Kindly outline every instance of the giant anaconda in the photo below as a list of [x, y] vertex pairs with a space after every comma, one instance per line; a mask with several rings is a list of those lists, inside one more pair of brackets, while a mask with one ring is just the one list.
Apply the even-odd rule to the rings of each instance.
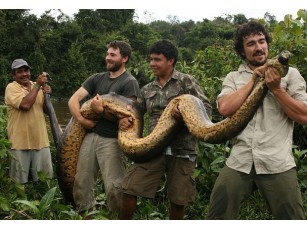
[[[255, 83], [254, 89], [241, 107], [231, 116], [217, 123], [212, 123], [208, 116], [202, 103], [199, 99], [191, 95], [182, 95], [175, 98], [170, 102], [163, 112], [154, 130], [147, 137], [141, 137], [142, 131], [142, 118], [136, 103], [131, 100], [113, 93], [101, 96], [101, 102], [105, 109], [109, 114], [113, 114], [113, 119], [117, 120], [123, 117], [131, 116], [133, 120], [133, 124], [127, 132], [119, 131], [118, 138], [119, 143], [126, 156], [136, 162], [142, 162], [150, 159], [159, 153], [161, 149], [165, 147], [171, 139], [172, 135], [182, 122], [178, 121], [171, 116], [171, 110], [177, 105], [182, 115], [184, 123], [188, 128], [191, 134], [203, 141], [210, 143], [221, 143], [236, 136], [247, 124], [251, 119], [267, 93], [267, 88], [264, 79], [254, 74], [253, 79]], [[55, 139], [55, 143], [58, 143], [56, 160], [57, 176], [60, 188], [66, 200], [74, 204], [72, 195], [74, 179], [75, 176], [79, 150], [86, 132], [86, 130], [72, 117], [59, 141]], [[290, 56], [290, 52], [284, 51], [276, 57], [267, 61], [266, 66], [271, 66], [277, 69], [282, 76], [285, 76], [288, 70], [288, 63]], [[97, 120], [103, 115], [94, 112], [90, 106], [91, 98], [81, 106], [81, 114], [88, 119]]]

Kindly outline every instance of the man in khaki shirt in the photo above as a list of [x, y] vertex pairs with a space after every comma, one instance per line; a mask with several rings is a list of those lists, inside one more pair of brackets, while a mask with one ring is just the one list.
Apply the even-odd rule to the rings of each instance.
[[302, 200], [297, 178], [295, 161], [292, 153], [293, 131], [294, 123], [307, 124], [307, 105], [306, 82], [296, 68], [290, 68], [287, 74], [283, 79], [274, 68], [268, 68], [265, 72], [259, 68], [266, 63], [268, 56], [268, 45], [271, 40], [270, 35], [262, 25], [255, 22], [249, 22], [239, 27], [236, 32], [234, 49], [237, 53], [247, 63], [240, 65], [238, 71], [229, 73], [223, 83], [223, 88], [218, 98], [218, 109], [221, 115], [227, 117], [233, 114], [243, 103], [253, 89], [253, 83], [252, 78], [253, 72], [264, 75], [269, 91], [253, 118], [242, 132], [234, 138], [231, 154], [216, 181], [210, 199], [210, 204], [207, 219], [235, 219], [239, 213], [240, 205], [244, 198], [252, 193], [255, 184], [268, 204], [275, 219], [304, 219], [304, 213]]

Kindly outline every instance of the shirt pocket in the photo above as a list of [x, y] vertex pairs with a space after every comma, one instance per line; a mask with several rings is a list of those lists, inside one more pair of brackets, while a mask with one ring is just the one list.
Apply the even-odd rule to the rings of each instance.
[[174, 89], [170, 90], [165, 93], [165, 96], [168, 102], [170, 102], [170, 101], [178, 96], [182, 95], [182, 94], [179, 89], [178, 87], [178, 89]]
[[153, 106], [155, 97], [157, 94], [157, 92], [155, 91], [153, 91], [145, 95], [144, 96], [145, 101], [146, 105], [146, 109], [149, 114], [153, 112], [152, 111]]

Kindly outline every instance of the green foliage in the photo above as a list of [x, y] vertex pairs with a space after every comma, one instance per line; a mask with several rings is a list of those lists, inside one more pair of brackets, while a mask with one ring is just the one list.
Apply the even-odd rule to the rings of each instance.
[[136, 77], [138, 80], [139, 86], [141, 87], [145, 85], [154, 79], [154, 75], [152, 73], [150, 69], [150, 67], [146, 59], [145, 60], [138, 57], [138, 61], [134, 60], [134, 62], [133, 66], [128, 67], [128, 69], [132, 75]]
[[[25, 58], [32, 67], [33, 81], [42, 70], [50, 73], [54, 80], [50, 83], [53, 89], [53, 98], [62, 98], [69, 97], [89, 75], [105, 70], [104, 56], [106, 51], [106, 46], [110, 41], [115, 39], [129, 41], [133, 49], [133, 56], [128, 66], [129, 70], [137, 78], [141, 87], [154, 79], [147, 58], [148, 47], [161, 38], [171, 39], [179, 48], [179, 60], [175, 69], [193, 75], [199, 82], [214, 108], [212, 117], [213, 123], [223, 119], [216, 109], [215, 100], [221, 89], [223, 80], [228, 73], [237, 69], [241, 61], [236, 55], [232, 48], [232, 36], [235, 26], [247, 21], [244, 15], [228, 15], [216, 18], [212, 21], [206, 20], [196, 23], [192, 21], [180, 22], [174, 18], [170, 22], [158, 21], [148, 24], [138, 23], [133, 21], [134, 10], [100, 10], [81, 10], [71, 19], [61, 13], [56, 19], [51, 15], [51, 11], [46, 11], [39, 19], [34, 15], [29, 14], [29, 10], [0, 10], [0, 72], [1, 76], [0, 91], [2, 97], [6, 86], [12, 79], [9, 66], [14, 58]], [[0, 106], [0, 219], [17, 220], [26, 219], [79, 220], [83, 218], [69, 205], [65, 204], [56, 179], [48, 179], [45, 174], [39, 173], [40, 181], [23, 185], [16, 183], [8, 177], [9, 160], [11, 156], [9, 151], [10, 145], [6, 133], [6, 107]], [[274, 56], [282, 50], [287, 49], [295, 55], [290, 64], [298, 68], [305, 79], [307, 78], [307, 14], [305, 9], [299, 9], [295, 18], [286, 15], [283, 21], [276, 22], [275, 17], [267, 12], [261, 22], [268, 25], [273, 37], [273, 41], [270, 47], [270, 55]], [[207, 212], [210, 194], [217, 176], [229, 155], [231, 147], [229, 142], [216, 145], [200, 142], [195, 175], [197, 191], [196, 201], [187, 207], [185, 219], [197, 220], [204, 219]], [[306, 126], [295, 124], [293, 152], [297, 166], [298, 178], [302, 193], [305, 210], [307, 210], [307, 171], [306, 153], [307, 149]], [[166, 195], [165, 180], [163, 180], [154, 200], [139, 198], [135, 219], [167, 219], [169, 202]], [[273, 219], [260, 194], [257, 192], [242, 204], [239, 219]], [[98, 219], [117, 219], [116, 215], [109, 213], [106, 206], [106, 198], [101, 178], [97, 184], [97, 209], [86, 214]], [[52, 142], [51, 150], [54, 160], [55, 150]]]
[[11, 181], [8, 177], [8, 170], [10, 153], [9, 151], [10, 147], [10, 143], [7, 139], [6, 129], [7, 123], [6, 110], [6, 106], [2, 105], [0, 107], [0, 163], [0, 215], [0, 219], [6, 215], [4, 214], [11, 210], [12, 206], [11, 201], [14, 201], [18, 197], [25, 197], [25, 194], [23, 188]]
[[192, 49], [193, 50], [202, 50], [214, 44], [215, 45], [222, 46], [226, 40], [232, 39], [234, 27], [235, 26], [228, 21], [226, 20], [218, 20], [211, 22], [207, 20], [204, 20], [204, 21], [197, 24], [193, 27], [190, 31], [186, 32], [184, 40], [184, 46]]
[[276, 54], [283, 50], [288, 50], [295, 55], [291, 60], [291, 64], [298, 68], [303, 76], [307, 79], [307, 10], [300, 9], [297, 13], [298, 17], [296, 19], [292, 19], [291, 15], [286, 15], [283, 22], [278, 23], [274, 28], [273, 32], [273, 40], [274, 42], [272, 47], [272, 51]]
[[[7, 122], [7, 109], [5, 105], [0, 105], [0, 162], [5, 162], [7, 157], [9, 154], [8, 148], [9, 149], [11, 145], [7, 139], [7, 134], [6, 130]], [[0, 164], [0, 168], [4, 166], [5, 165]], [[1, 174], [0, 176], [1, 178]]]
[[41, 200], [40, 201], [34, 200], [35, 201], [21, 200], [17, 200], [12, 203], [16, 204], [22, 208], [24, 215], [30, 217], [31, 215], [31, 219], [49, 219], [50, 217], [51, 208], [52, 202], [54, 202], [55, 193], [57, 188], [55, 187], [51, 189], [41, 198]]
[[236, 70], [241, 61], [232, 50], [230, 42], [227, 46], [210, 46], [202, 51], [197, 51], [192, 62], [191, 63], [181, 62], [178, 63], [177, 68], [180, 71], [191, 74], [193, 76], [198, 80], [201, 86], [213, 107], [213, 113], [212, 120], [215, 122], [221, 120], [222, 118], [219, 114], [216, 108], [216, 99], [218, 94], [220, 93], [223, 81], [228, 72]]
[[[301, 9], [297, 11], [297, 16], [294, 20], [289, 14], [285, 16], [283, 21], [277, 24], [273, 29], [273, 43], [271, 47], [271, 50], [275, 55], [282, 50], [288, 50], [295, 55], [291, 59], [290, 64], [295, 67], [298, 68], [302, 76], [307, 80], [307, 17], [307, 13], [306, 9]], [[306, 127], [295, 123], [294, 136], [294, 143], [301, 149], [306, 149], [307, 147], [306, 131]]]
[[[223, 144], [216, 144], [216, 145], [203, 142], [199, 143], [200, 152], [198, 156], [196, 169], [195, 174], [197, 181], [202, 185], [201, 188], [205, 191], [210, 191], [213, 187], [216, 178], [222, 167], [223, 167], [227, 157], [229, 156], [230, 149], [227, 145]], [[210, 194], [207, 194], [207, 198], [209, 198]]]
[[76, 43], [72, 43], [66, 54], [65, 54], [63, 59], [59, 61], [58, 65], [60, 65], [60, 71], [53, 80], [50, 84], [51, 84], [54, 92], [62, 92], [61, 97], [66, 98], [71, 97], [71, 92], [73, 92], [80, 87], [82, 82], [89, 76], [89, 74], [86, 69], [84, 58], [84, 56], [81, 50], [81, 45]]
[[297, 171], [299, 183], [302, 190], [303, 191], [307, 192], [307, 149], [301, 150], [297, 147], [299, 146], [294, 145], [293, 148], [293, 149], [295, 160], [297, 167]]

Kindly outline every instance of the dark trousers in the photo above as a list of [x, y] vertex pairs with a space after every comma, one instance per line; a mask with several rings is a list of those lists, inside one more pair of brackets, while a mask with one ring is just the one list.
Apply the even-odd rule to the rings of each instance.
[[255, 184], [269, 206], [275, 219], [281, 220], [304, 219], [304, 209], [300, 190], [297, 179], [296, 169], [294, 168], [282, 173], [272, 174], [256, 174], [254, 166], [252, 169], [250, 174], [246, 174], [232, 169], [225, 165], [218, 177], [216, 181], [210, 197], [209, 210], [207, 215], [207, 219], [236, 219], [238, 215], [242, 201], [253, 192]]

